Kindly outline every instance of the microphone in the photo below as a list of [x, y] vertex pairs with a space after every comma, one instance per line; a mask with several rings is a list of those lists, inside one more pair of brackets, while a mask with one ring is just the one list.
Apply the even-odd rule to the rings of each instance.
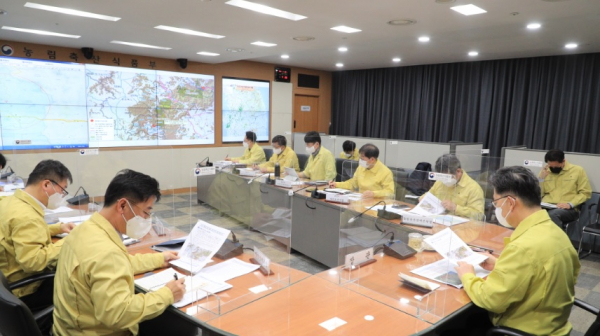
[[211, 163], [208, 156], [206, 158], [201, 161], [195, 164], [197, 168], [204, 167], [212, 167], [213, 165], [213, 163]]
[[[81, 185], [77, 191], [76, 190], [75, 196], [67, 200], [67, 204], [68, 203], [72, 205], [82, 205], [90, 203], [90, 201], [89, 196], [85, 190]], [[83, 194], [81, 196], [76, 194], [80, 191], [78, 190], [83, 190]]]
[[353, 223], [357, 218], [361, 216], [365, 213], [370, 210], [377, 205], [381, 203], [383, 203], [385, 206], [385, 202], [383, 201], [379, 201], [365, 210], [361, 213], [355, 216], [348, 220], [348, 223]]
[[14, 172], [10, 166], [9, 166], [5, 168], [1, 174], [0, 177], [1, 178], [3, 179], [6, 178], [11, 175], [15, 173]]
[[271, 174], [269, 173], [264, 173], [266, 174], [262, 174], [258, 176], [254, 177], [248, 181], [248, 184], [250, 184], [255, 180], [262, 177]]

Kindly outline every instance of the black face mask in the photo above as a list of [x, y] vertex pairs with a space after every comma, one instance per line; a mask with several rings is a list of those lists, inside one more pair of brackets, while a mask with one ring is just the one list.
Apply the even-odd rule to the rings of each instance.
[[554, 174], [559, 174], [562, 170], [564, 168], [560, 167], [549, 167], [549, 170]]

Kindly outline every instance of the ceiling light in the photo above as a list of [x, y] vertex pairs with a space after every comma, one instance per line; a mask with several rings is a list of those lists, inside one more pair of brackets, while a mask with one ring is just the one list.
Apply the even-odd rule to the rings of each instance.
[[285, 55], [281, 55], [281, 58], [284, 59], [289, 59], [289, 55], [283, 54]]
[[541, 26], [541, 24], [537, 23], [530, 23], [532, 24], [528, 24], [527, 27], [529, 29], [539, 29]]
[[7, 30], [37, 34], [42, 35], [54, 36], [70, 38], [79, 38], [82, 36], [77, 35], [73, 35], [57, 33], [48, 31], [29, 29], [12, 27], [8, 26], [3, 26], [2, 29]]
[[169, 26], [160, 25], [153, 28], [158, 29], [170, 31], [184, 34], [204, 37], [216, 39], [220, 39], [226, 37], [224, 36], [211, 34], [192, 30], [189, 29], [173, 27]]
[[451, 3], [455, 2], [455, 0], [435, 0], [436, 3]]
[[481, 8], [471, 4], [467, 4], [469, 5], [463, 5], [459, 6], [451, 7], [451, 9], [466, 16], [485, 13], [488, 12]]
[[578, 44], [574, 43], [569, 43], [565, 45], [565, 48], [570, 49], [574, 49], [578, 47]]
[[474, 57], [474, 56], [478, 56], [479, 53], [476, 51], [472, 51], [468, 52], [468, 55]]
[[240, 48], [227, 48], [226, 51], [234, 53], [235, 53], [246, 51], [244, 49]]
[[397, 63], [398, 62], [402, 61], [401, 60], [401, 58], [395, 57], [397, 58], [393, 58], [392, 61]]
[[336, 63], [336, 67], [339, 67], [340, 68], [344, 66], [344, 64], [342, 63]]
[[359, 29], [354, 28], [345, 26], [335, 26], [337, 27], [332, 27], [331, 30], [334, 30], [346, 33], [352, 33], [361, 32], [361, 30]]
[[387, 22], [388, 25], [396, 26], [400, 26], [416, 24], [417, 22], [416, 20], [410, 19], [395, 19], [397, 20], [392, 20]]
[[130, 46], [146, 48], [157, 49], [165, 50], [169, 50], [172, 49], [168, 47], [164, 47], [149, 45], [145, 44], [128, 42], [120, 41], [111, 41], [110, 43], [126, 45]]
[[27, 2], [24, 6], [30, 8], [38, 9], [43, 10], [72, 15], [91, 18], [104, 20], [111, 21], [117, 21], [122, 18], [117, 17], [109, 16], [98, 14], [82, 11], [66, 8], [45, 5], [34, 3]]
[[422, 36], [417, 39], [421, 42], [429, 42], [430, 40], [430, 38], [426, 36]]
[[338, 51], [343, 52], [349, 51], [348, 50], [348, 48], [346, 47], [340, 47], [339, 46]]
[[205, 56], [218, 56], [221, 54], [211, 52], [201, 51], [202, 52], [198, 52], [197, 54]]
[[277, 45], [278, 44], [264, 42], [258, 41], [252, 43], [251, 44], [259, 46], [268, 47], [272, 47]]
[[298, 37], [293, 37], [293, 40], [297, 41], [301, 41], [303, 42], [315, 40], [315, 38], [310, 36], [296, 36]]
[[297, 21], [308, 18], [305, 16], [299, 15], [264, 5], [255, 3], [249, 1], [241, 0], [231, 0], [224, 3], [226, 4], [253, 11], [265, 14], [283, 18], [290, 20]]

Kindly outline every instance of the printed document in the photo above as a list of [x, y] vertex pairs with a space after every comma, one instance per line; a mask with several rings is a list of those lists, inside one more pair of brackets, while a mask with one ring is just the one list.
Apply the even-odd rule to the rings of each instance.
[[[457, 288], [462, 288], [463, 286], [461, 281], [455, 269], [456, 265], [447, 259], [442, 259], [438, 261], [421, 267], [410, 272], [426, 278], [453, 286]], [[478, 265], [474, 267], [476, 276], [483, 278], [491, 273]]]
[[445, 259], [449, 259], [456, 266], [458, 261], [466, 262], [472, 265], [478, 265], [487, 259], [486, 256], [476, 253], [461, 239], [449, 227], [429, 237], [424, 239], [424, 241], [437, 251]]
[[432, 194], [427, 192], [417, 206], [408, 212], [418, 214], [423, 216], [440, 215], [446, 211], [442, 204], [441, 200]]
[[169, 261], [173, 265], [189, 271], [193, 274], [197, 273], [209, 262], [214, 255], [221, 247], [229, 235], [231, 231], [213, 225], [199, 219], [182, 246], [179, 255], [180, 259]]
[[232, 258], [228, 260], [212, 266], [203, 269], [197, 274], [205, 276], [211, 278], [211, 279], [224, 282], [232, 279], [252, 272], [256, 270], [261, 266], [249, 263], [248, 263], [236, 258]]

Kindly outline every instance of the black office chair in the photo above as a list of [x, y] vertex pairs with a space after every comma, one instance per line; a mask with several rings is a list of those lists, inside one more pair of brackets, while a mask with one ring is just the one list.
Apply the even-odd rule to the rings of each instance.
[[263, 150], [264, 150], [266, 161], [269, 161], [273, 154], [273, 149], [264, 148]]
[[297, 152], [297, 155], [299, 163], [300, 171], [302, 171], [306, 168], [306, 164], [308, 160], [308, 155], [304, 154], [298, 154]]
[[38, 311], [32, 313], [28, 307], [10, 291], [14, 289], [22, 287], [37, 281], [55, 277], [53, 273], [44, 273], [32, 276], [9, 284], [5, 276], [0, 271], [0, 317], [0, 334], [3, 336], [23, 336], [21, 335], [35, 336], [48, 335], [50, 330], [40, 330], [38, 323], [52, 318], [54, 306], [50, 306]]
[[[595, 315], [596, 315], [596, 319], [588, 329], [584, 335], [585, 336], [600, 336], [600, 318], [599, 309], [585, 302], [575, 298], [574, 305], [583, 309]], [[513, 328], [503, 327], [493, 327], [487, 331], [486, 336], [504, 335], [511, 336], [530, 336], [530, 334], [523, 332]]]
[[[591, 204], [588, 206], [589, 220], [589, 224], [583, 227], [580, 240], [578, 251], [580, 255], [580, 260], [588, 256], [592, 253], [596, 241], [596, 237], [600, 235], [600, 206], [597, 204]], [[590, 247], [590, 249], [586, 254], [581, 255], [582, 246], [582, 242], [585, 234], [593, 235], [594, 237], [593, 242]], [[592, 206], [596, 206], [595, 217], [592, 211]]]

